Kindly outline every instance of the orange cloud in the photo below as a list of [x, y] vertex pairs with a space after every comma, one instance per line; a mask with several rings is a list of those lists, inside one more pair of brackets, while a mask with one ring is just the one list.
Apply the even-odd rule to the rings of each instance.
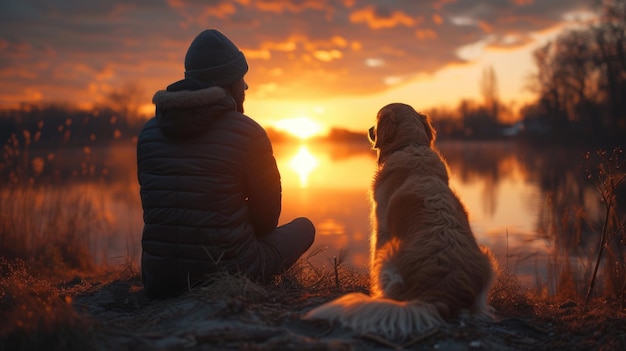
[[252, 3], [257, 9], [261, 11], [274, 13], [279, 14], [285, 12], [285, 11], [298, 13], [307, 10], [311, 9], [316, 10], [324, 10], [328, 8], [326, 1], [311, 0], [294, 2], [286, 0], [259, 0]]
[[43, 100], [44, 94], [37, 89], [31, 88], [24, 88], [21, 92], [17, 92], [5, 93], [0, 92], [0, 108], [16, 108], [22, 103], [36, 103]]
[[331, 39], [332, 43], [340, 47], [346, 47], [348, 43], [346, 39], [340, 36], [333, 36]]
[[441, 15], [437, 14], [433, 14], [432, 19], [432, 20], [435, 24], [440, 25], [443, 23], [443, 19]]
[[266, 41], [261, 44], [261, 47], [263, 50], [271, 52], [271, 50], [288, 52], [293, 51], [297, 48], [297, 44], [300, 39], [296, 36], [291, 36], [288, 40], [280, 42]]
[[304, 53], [300, 52], [302, 58], [310, 60], [312, 57], [323, 62], [329, 62], [343, 57], [343, 53], [338, 49], [350, 47], [353, 51], [360, 50], [360, 43], [356, 42], [349, 42], [344, 37], [336, 35], [326, 40], [313, 40], [303, 35], [297, 35], [293, 34], [281, 42], [267, 41], [262, 42], [259, 49], [244, 49], [247, 59], [260, 59], [267, 60], [273, 57], [272, 52], [290, 53], [289, 59], [296, 59], [294, 55], [299, 49], [304, 51]]
[[315, 51], [319, 49], [324, 49], [343, 48], [347, 47], [348, 41], [344, 38], [340, 36], [334, 36], [327, 40], [313, 40], [302, 37], [298, 38], [302, 41], [302, 43], [306, 50], [311, 51]]
[[478, 21], [478, 23], [477, 23], [479, 27], [480, 28], [486, 33], [492, 33], [493, 31], [493, 27], [486, 22], [484, 21]]
[[350, 48], [354, 51], [360, 51], [362, 49], [363, 45], [361, 42], [357, 41], [352, 41], [350, 44]]
[[181, 9], [185, 7], [185, 1], [183, 0], [167, 0], [167, 3], [170, 8], [177, 9]]
[[329, 62], [335, 59], [339, 59], [344, 55], [338, 50], [318, 50], [313, 53], [313, 54], [315, 58], [321, 61], [325, 62]]
[[392, 28], [401, 25], [409, 27], [413, 26], [415, 24], [415, 20], [401, 11], [394, 11], [388, 16], [383, 17], [378, 14], [373, 6], [370, 6], [353, 12], [350, 16], [350, 21], [353, 23], [361, 23], [365, 22], [371, 29]]
[[35, 79], [38, 77], [36, 73], [30, 70], [22, 68], [5, 68], [7, 69], [0, 70], [0, 77], [3, 78], [17, 78], [15, 77], [30, 79]]
[[107, 80], [112, 78], [115, 77], [115, 69], [109, 65], [107, 65], [104, 69], [99, 72], [96, 72], [95, 77], [96, 80], [99, 81]]
[[253, 49], [247, 49], [243, 50], [247, 59], [256, 59], [269, 60], [271, 57], [271, 51], [266, 49], [255, 50]]
[[433, 8], [439, 10], [443, 8], [446, 5], [450, 3], [454, 3], [457, 1], [455, 0], [438, 0], [433, 4]]
[[430, 29], [420, 29], [415, 32], [417, 38], [421, 40], [435, 39], [437, 38], [437, 34], [434, 30]]
[[224, 19], [229, 17], [236, 13], [236, 9], [232, 2], [224, 2], [216, 5], [212, 6], [206, 8], [206, 14], [220, 19]]

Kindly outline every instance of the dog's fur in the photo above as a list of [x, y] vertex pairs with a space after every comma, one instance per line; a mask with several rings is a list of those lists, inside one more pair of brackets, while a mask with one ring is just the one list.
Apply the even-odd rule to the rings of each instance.
[[457, 317], [462, 311], [485, 318], [492, 318], [487, 296], [493, 279], [492, 259], [487, 250], [478, 245], [471, 231], [466, 210], [448, 184], [448, 168], [444, 160], [434, 148], [435, 132], [428, 117], [417, 112], [409, 105], [395, 103], [384, 107], [378, 112], [374, 135], [373, 146], [377, 151], [378, 170], [372, 185], [371, 286], [371, 296], [358, 293], [351, 293], [313, 309], [303, 318], [308, 319], [324, 319], [339, 323], [360, 333], [371, 333], [395, 340], [403, 339], [423, 333], [443, 325], [446, 319]]

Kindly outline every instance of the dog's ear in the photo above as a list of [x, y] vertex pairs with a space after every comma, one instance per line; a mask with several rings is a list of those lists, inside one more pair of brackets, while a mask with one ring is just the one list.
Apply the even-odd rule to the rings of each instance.
[[397, 123], [395, 115], [390, 105], [384, 107], [378, 112], [377, 117], [377, 121], [375, 129], [375, 139], [374, 148], [379, 149], [387, 144], [391, 143], [395, 138], [397, 131]]
[[429, 141], [429, 146], [430, 144], [431, 148], [436, 138], [436, 131], [432, 125], [431, 118], [427, 115], [417, 112], [418, 117], [424, 128], [424, 132], [425, 132], [427, 136]]

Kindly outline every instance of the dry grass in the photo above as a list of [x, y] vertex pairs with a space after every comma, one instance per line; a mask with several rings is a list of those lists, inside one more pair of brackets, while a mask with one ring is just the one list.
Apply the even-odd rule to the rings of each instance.
[[192, 294], [199, 295], [208, 299], [219, 299], [236, 297], [248, 301], [261, 301], [267, 299], [269, 295], [268, 291], [262, 286], [252, 281], [243, 275], [237, 275], [225, 273], [215, 273], [208, 276], [203, 284], [193, 289]]
[[9, 259], [21, 259], [27, 261], [29, 265], [41, 272], [52, 274], [70, 271], [89, 271], [94, 269], [94, 262], [92, 252], [93, 233], [102, 225], [102, 217], [84, 193], [70, 193], [50, 187], [7, 185], [0, 192], [0, 256]]
[[[270, 284], [255, 283], [244, 276], [219, 273], [208, 277], [206, 283], [183, 296], [168, 300], [150, 300], [142, 294], [140, 277], [133, 266], [121, 266], [107, 277], [83, 278], [60, 284], [29, 275], [27, 264], [2, 262], [3, 277], [0, 283], [0, 308], [3, 322], [0, 332], [0, 349], [34, 350], [46, 345], [46, 349], [103, 349], [134, 343], [138, 347], [162, 347], [166, 349], [180, 349], [188, 336], [200, 344], [222, 345], [227, 349], [239, 349], [256, 345], [261, 349], [279, 346], [287, 350], [306, 349], [332, 349], [320, 341], [326, 333], [322, 325], [297, 327], [299, 315], [311, 308], [349, 291], [367, 292], [368, 278], [343, 265], [331, 265], [321, 268], [314, 265], [305, 256], [290, 270]], [[485, 347], [493, 347], [517, 345], [521, 349], [595, 349], [594, 342], [618, 348], [625, 345], [626, 329], [620, 327], [625, 319], [624, 313], [613, 304], [595, 300], [587, 307], [579, 300], [546, 299], [523, 288], [517, 277], [505, 270], [498, 274], [489, 300], [502, 322], [492, 324], [467, 321], [453, 322], [449, 328], [424, 336], [411, 349], [450, 341], [460, 343], [480, 341]], [[364, 336], [373, 351], [376, 344], [388, 347], [401, 346]], [[303, 336], [286, 327], [293, 324], [297, 330], [308, 329]], [[323, 328], [319, 338], [312, 338], [316, 328]], [[340, 290], [336, 288], [335, 275], [340, 277]]]
[[[326, 248], [317, 248], [312, 250], [298, 261], [287, 271], [283, 274], [275, 277], [274, 282], [263, 284], [254, 282], [242, 274], [215, 273], [207, 277], [205, 283], [198, 287], [193, 289], [192, 294], [210, 300], [217, 299], [234, 298], [240, 301], [253, 304], [260, 303], [276, 303], [287, 304], [295, 309], [311, 306], [323, 301], [333, 298], [347, 292], [358, 291], [367, 293], [369, 285], [369, 279], [367, 275], [358, 272], [349, 266], [339, 262], [333, 265], [321, 266], [313, 264], [311, 260], [314, 256], [322, 254]], [[336, 277], [340, 283], [338, 287]]]
[[[93, 349], [95, 324], [91, 320], [76, 311], [72, 297], [83, 288], [85, 277], [101, 274], [109, 267], [101, 267], [96, 264], [94, 253], [94, 233], [102, 229], [105, 223], [101, 213], [96, 209], [88, 193], [68, 192], [48, 186], [39, 186], [33, 183], [20, 184], [8, 182], [0, 190], [0, 350], [80, 350]], [[115, 271], [114, 280], [138, 272], [136, 265], [130, 260]]]
[[500, 314], [510, 316], [516, 316], [525, 317], [530, 316], [534, 313], [533, 306], [533, 302], [530, 295], [530, 291], [524, 288], [519, 280], [515, 275], [510, 273], [508, 269], [498, 273], [494, 282], [489, 299], [490, 304]]
[[40, 277], [34, 277], [28, 271], [27, 265], [18, 260], [11, 262], [0, 258], [0, 312], [2, 316], [0, 320], [0, 350], [35, 350], [39, 349], [54, 350], [84, 350], [92, 343], [90, 338], [92, 323], [75, 311], [71, 303], [72, 299], [70, 292], [65, 290], [49, 281]]
[[345, 260], [345, 250], [341, 250], [330, 265], [317, 265], [312, 263], [312, 260], [315, 256], [323, 254], [326, 248], [322, 247], [318, 247], [310, 251], [306, 256], [301, 259], [284, 274], [278, 278], [277, 282], [280, 286], [287, 287], [292, 286], [306, 290], [311, 293], [318, 292], [331, 292], [340, 293], [348, 291], [356, 291], [367, 292], [369, 288], [369, 278], [366, 274], [360, 273], [350, 266], [343, 263]]

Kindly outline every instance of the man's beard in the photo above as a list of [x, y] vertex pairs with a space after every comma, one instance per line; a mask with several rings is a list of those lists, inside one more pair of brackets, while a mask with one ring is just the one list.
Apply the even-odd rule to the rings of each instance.
[[243, 96], [236, 96], [235, 99], [237, 111], [241, 113], [244, 113], [244, 107], [245, 93], [241, 95]]

